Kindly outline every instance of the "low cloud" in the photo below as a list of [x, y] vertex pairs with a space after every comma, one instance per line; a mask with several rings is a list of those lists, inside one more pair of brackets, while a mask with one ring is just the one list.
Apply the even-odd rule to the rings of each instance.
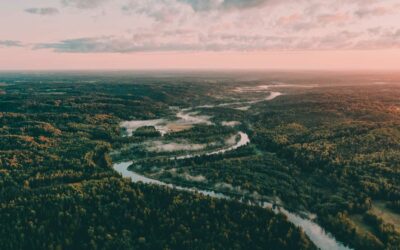
[[287, 26], [292, 25], [298, 23], [299, 23], [303, 20], [303, 16], [297, 13], [296, 13], [294, 14], [293, 14], [285, 16], [281, 16], [281, 17], [277, 19], [276, 24], [279, 26]]
[[23, 47], [23, 46], [20, 41], [10, 40], [0, 40], [0, 47]]
[[219, 10], [240, 9], [244, 9], [251, 8], [263, 5], [269, 2], [278, 2], [274, 0], [177, 0], [180, 2], [188, 4], [196, 11], [207, 11], [219, 9]]
[[[131, 53], [136, 52], [169, 51], [186, 51], [205, 50], [205, 47], [208, 47], [207, 50], [211, 50], [211, 45], [201, 45], [194, 43], [165, 42], [159, 43], [151, 40], [145, 41], [135, 41], [135, 37], [127, 38], [108, 36], [104, 37], [82, 38], [65, 40], [55, 43], [50, 43], [38, 44], [34, 49], [51, 49], [56, 52], [69, 53]], [[146, 36], [146, 34], [142, 35], [136, 35], [142, 39]], [[220, 50], [221, 48], [214, 47], [214, 50]]]
[[275, 23], [276, 27], [281, 28], [288, 30], [289, 29], [295, 32], [303, 31], [307, 31], [312, 29], [324, 27], [329, 26], [327, 25], [336, 26], [341, 25], [352, 21], [351, 16], [346, 13], [339, 13], [323, 14], [315, 16], [308, 16], [302, 15], [298, 13], [294, 13], [286, 16], [282, 16], [276, 19]]
[[356, 11], [355, 10], [355, 15], [359, 17], [360, 18], [364, 18], [377, 16], [381, 16], [392, 13], [393, 12], [389, 9], [384, 7], [376, 7], [372, 8], [362, 8]]
[[90, 9], [99, 7], [101, 5], [110, 0], [62, 0], [62, 2], [65, 6], [69, 6], [78, 8], [83, 9]]
[[59, 13], [59, 10], [57, 8], [53, 8], [47, 7], [49, 8], [31, 8], [25, 9], [25, 12], [32, 14], [40, 15], [44, 16], [55, 15]]
[[343, 23], [344, 23], [351, 20], [351, 18], [348, 14], [344, 13], [332, 13], [334, 14], [329, 14], [319, 15], [317, 18], [318, 23], [324, 25], [332, 23], [332, 24]]
[[381, 35], [366, 39], [360, 40], [356, 45], [359, 49], [363, 49], [367, 50], [381, 48], [400, 48], [400, 29], [388, 30], [384, 30], [380, 29], [379, 34]]
[[368, 49], [399, 48], [400, 44], [397, 39], [400, 37], [400, 31], [387, 32], [385, 36], [375, 36], [369, 37], [369, 33], [341, 31], [330, 34], [317, 36], [291, 36], [245, 35], [230, 33], [199, 33], [188, 31], [171, 31], [162, 33], [139, 33], [124, 37], [112, 36], [92, 37], [64, 40], [53, 43], [44, 43], [36, 45], [34, 49], [50, 49], [56, 52], [65, 53], [124, 53], [147, 52], [166, 52], [189, 51], [258, 51], [281, 50], [331, 50], [340, 49], [344, 50], [353, 49]]

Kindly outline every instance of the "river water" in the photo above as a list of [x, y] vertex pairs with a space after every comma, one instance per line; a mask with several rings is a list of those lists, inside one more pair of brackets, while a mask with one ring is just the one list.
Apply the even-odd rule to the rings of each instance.
[[202, 153], [196, 154], [189, 154], [181, 156], [175, 157], [171, 157], [171, 159], [177, 159], [177, 160], [193, 158], [198, 156], [205, 155], [209, 156], [212, 155], [221, 154], [230, 151], [234, 150], [249, 143], [250, 141], [250, 140], [247, 134], [243, 132], [239, 132], [238, 134], [240, 137], [239, 141], [234, 145], [230, 146], [231, 147], [219, 149], [214, 151], [203, 154]]
[[[339, 242], [330, 234], [313, 221], [288, 211], [281, 207], [274, 209], [272, 203], [267, 202], [263, 202], [261, 207], [271, 209], [276, 213], [281, 213], [285, 214], [290, 222], [301, 228], [315, 245], [322, 250], [351, 250]], [[146, 177], [133, 171], [128, 170], [128, 167], [134, 162], [130, 161], [116, 163], [113, 166], [114, 170], [121, 174], [124, 177], [129, 178], [135, 183], [141, 182], [147, 184], [163, 186], [187, 192], [195, 192], [218, 199], [232, 199], [232, 197], [214, 191], [202, 190], [196, 188], [182, 187]], [[235, 144], [229, 147], [218, 149], [212, 152], [195, 154], [191, 154], [175, 157], [172, 158], [178, 160], [192, 158], [197, 156], [222, 154], [231, 151], [248, 144], [250, 141], [249, 136], [245, 133], [240, 131], [237, 135], [241, 137]], [[182, 109], [177, 114], [177, 118], [187, 123], [194, 124], [212, 124], [209, 120], [210, 117], [206, 116], [199, 116], [196, 112], [192, 112], [192, 109]], [[263, 101], [270, 101], [282, 95], [282, 93], [269, 91], [271, 94], [264, 99], [258, 99], [251, 101], [229, 103], [225, 103], [217, 105], [206, 105], [195, 107], [198, 108], [211, 108], [219, 106], [228, 106], [242, 104], [254, 104]], [[126, 122], [121, 124], [128, 129], [128, 134], [131, 135], [134, 130], [140, 126], [156, 126], [166, 122], [160, 118], [158, 120]], [[258, 87], [256, 91], [266, 91], [270, 86], [264, 88]], [[247, 92], [255, 91], [252, 89], [240, 89], [240, 91]], [[168, 132], [163, 130], [164, 133]]]
[[[323, 250], [351, 250], [347, 247], [341, 243], [335, 240], [335, 239], [332, 235], [328, 233], [316, 223], [310, 220], [288, 211], [283, 208], [276, 208], [272, 210], [276, 213], [281, 213], [285, 214], [290, 222], [299, 227], [303, 229], [303, 230], [313, 243], [319, 248]], [[200, 193], [207, 196], [220, 199], [231, 199], [231, 197], [218, 192], [202, 190], [195, 188], [188, 188], [166, 183], [161, 181], [149, 178], [129, 170], [128, 171], [128, 167], [134, 162], [128, 161], [114, 164], [113, 168], [125, 178], [129, 178], [135, 183], [141, 182], [145, 184], [150, 184], [168, 187], [183, 191]], [[271, 209], [273, 207], [272, 203], [264, 202], [263, 207]]]

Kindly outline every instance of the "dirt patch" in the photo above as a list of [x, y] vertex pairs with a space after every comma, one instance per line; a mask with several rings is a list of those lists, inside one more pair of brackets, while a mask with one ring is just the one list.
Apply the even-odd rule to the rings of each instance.
[[193, 125], [187, 124], [180, 124], [172, 123], [167, 125], [169, 131], [172, 132], [178, 132], [190, 129], [194, 126]]

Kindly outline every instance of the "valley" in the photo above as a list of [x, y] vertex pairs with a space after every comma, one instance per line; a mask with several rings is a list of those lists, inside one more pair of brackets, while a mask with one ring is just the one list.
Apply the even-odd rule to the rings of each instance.
[[[239, 72], [182, 73], [177, 76], [154, 73], [150, 75], [128, 72], [108, 73], [66, 72], [55, 74], [29, 74], [1, 73], [0, 122], [1, 205], [0, 209], [1, 235], [10, 240], [0, 243], [2, 249], [34, 247], [95, 248], [127, 248], [135, 246], [141, 249], [178, 248], [242, 248], [251, 245], [254, 250], [266, 245], [273, 249], [396, 249], [400, 241], [398, 217], [400, 196], [399, 174], [400, 148], [400, 75], [393, 74], [292, 72]], [[22, 238], [27, 234], [36, 235], [37, 240]]]

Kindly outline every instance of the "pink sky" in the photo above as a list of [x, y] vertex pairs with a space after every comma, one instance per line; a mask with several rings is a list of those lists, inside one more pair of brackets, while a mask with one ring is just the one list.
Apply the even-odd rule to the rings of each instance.
[[400, 2], [396, 0], [341, 0], [333, 1], [311, 0], [164, 0], [39, 0], [33, 1], [15, 0], [0, 4], [0, 70], [57, 69], [268, 69], [348, 69], [400, 70]]

